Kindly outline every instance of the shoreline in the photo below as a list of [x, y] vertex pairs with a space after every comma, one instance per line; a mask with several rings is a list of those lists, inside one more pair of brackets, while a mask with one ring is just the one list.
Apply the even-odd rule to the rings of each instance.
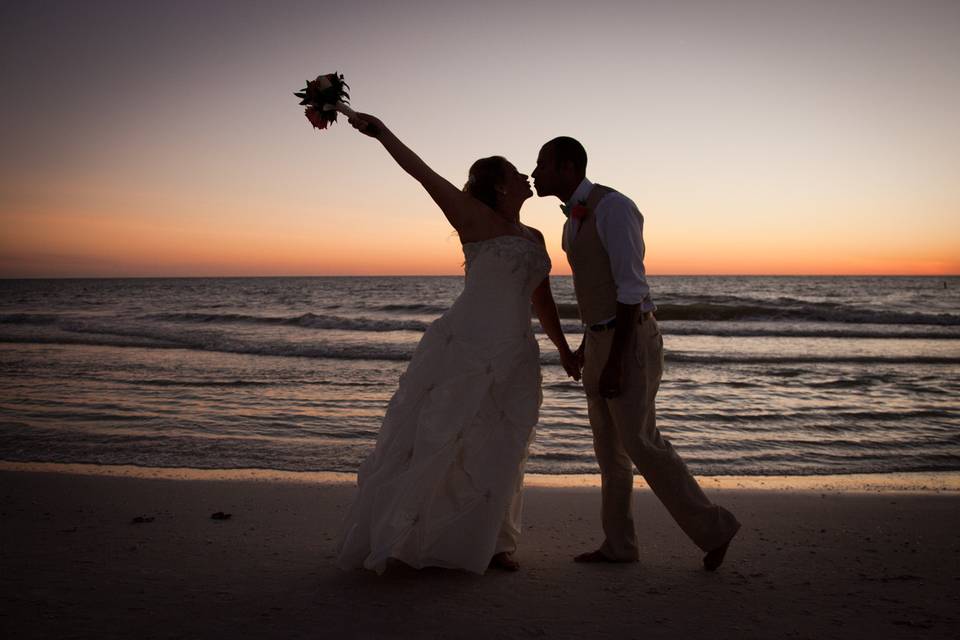
[[[849, 493], [872, 493], [876, 492], [949, 494], [960, 493], [960, 471], [906, 472], [865, 474], [792, 476], [788, 475], [754, 476], [696, 476], [699, 482], [705, 490], [788, 491], [812, 492], [819, 491]], [[176, 467], [144, 467], [132, 465], [107, 465], [84, 463], [18, 462], [0, 461], [0, 471], [190, 481], [249, 481], [271, 483], [310, 484], [355, 486], [357, 474], [341, 472], [297, 472], [269, 469], [200, 469]], [[600, 488], [600, 474], [555, 475], [542, 474], [525, 474], [525, 487], [573, 489], [578, 488]], [[642, 477], [635, 475], [635, 487], [639, 490], [648, 489]]]

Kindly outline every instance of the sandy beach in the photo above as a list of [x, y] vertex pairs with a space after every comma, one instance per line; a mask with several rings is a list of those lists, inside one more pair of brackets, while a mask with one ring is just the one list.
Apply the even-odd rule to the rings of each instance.
[[[53, 467], [35, 472], [8, 467], [0, 472], [0, 635], [10, 638], [169, 637], [396, 638], [404, 637], [495, 638], [956, 638], [960, 633], [960, 500], [956, 476], [932, 476], [927, 484], [856, 481], [805, 481], [703, 482], [712, 497], [735, 512], [744, 525], [719, 572], [702, 571], [699, 552], [682, 534], [648, 490], [638, 489], [636, 505], [641, 536], [641, 562], [633, 565], [578, 565], [570, 559], [599, 543], [599, 493], [595, 487], [532, 481], [526, 493], [525, 520], [518, 573], [489, 572], [484, 576], [437, 570], [392, 570], [380, 577], [367, 572], [341, 572], [334, 564], [338, 524], [354, 490], [347, 482], [220, 475], [213, 479], [182, 479], [171, 473], [117, 475]], [[211, 519], [217, 511], [231, 514], [228, 519]]]

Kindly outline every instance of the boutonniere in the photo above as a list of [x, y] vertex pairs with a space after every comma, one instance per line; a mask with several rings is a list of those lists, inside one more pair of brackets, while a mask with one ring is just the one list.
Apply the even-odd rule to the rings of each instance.
[[586, 201], [580, 200], [571, 206], [564, 203], [560, 204], [560, 207], [565, 216], [574, 218], [579, 220], [587, 216], [590, 210], [586, 205]]
[[580, 202], [582, 203], [578, 203], [571, 208], [570, 215], [572, 218], [580, 220], [587, 216], [591, 210], [585, 205], [587, 204]]

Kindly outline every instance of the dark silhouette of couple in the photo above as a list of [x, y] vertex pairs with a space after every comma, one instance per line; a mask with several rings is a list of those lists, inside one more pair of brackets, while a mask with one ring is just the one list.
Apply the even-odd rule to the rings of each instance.
[[533, 195], [527, 176], [499, 155], [475, 161], [461, 190], [436, 173], [374, 116], [356, 113], [349, 121], [359, 131], [379, 141], [400, 166], [426, 189], [460, 237], [465, 257], [465, 286], [452, 307], [428, 327], [388, 406], [375, 449], [358, 471], [358, 494], [344, 522], [339, 559], [342, 568], [364, 567], [381, 573], [390, 562], [484, 572], [488, 567], [516, 571], [524, 468], [542, 400], [539, 349], [530, 325], [531, 304], [569, 377], [582, 380], [602, 483], [602, 546], [574, 557], [577, 562], [635, 563], [640, 555], [632, 510], [633, 468], [638, 470], [684, 532], [704, 551], [703, 564], [708, 571], [719, 567], [740, 524], [729, 511], [710, 502], [678, 454], [656, 428], [655, 400], [662, 374], [663, 343], [644, 269], [643, 217], [632, 200], [613, 189], [586, 179], [587, 154], [580, 142], [566, 136], [548, 141], [540, 150], [532, 176], [539, 197], [558, 197], [565, 216], [562, 245], [570, 263], [584, 336], [577, 350], [571, 350], [562, 330], [549, 282], [550, 261], [540, 232], [520, 222], [521, 205]]

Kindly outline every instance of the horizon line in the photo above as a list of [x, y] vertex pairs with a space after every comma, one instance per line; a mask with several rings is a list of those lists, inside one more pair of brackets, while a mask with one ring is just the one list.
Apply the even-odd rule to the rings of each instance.
[[[288, 275], [283, 274], [273, 275], [93, 275], [71, 276], [0, 276], [0, 280], [83, 280], [116, 279], [240, 279], [301, 278], [397, 278], [464, 277], [463, 272], [447, 274], [322, 274], [306, 275], [302, 274]], [[696, 273], [667, 273], [653, 274], [647, 273], [648, 277], [851, 277], [953, 278], [960, 277], [960, 273], [948, 274], [873, 273], [834, 273], [830, 274], [802, 273], [793, 274], [777, 273], [756, 274], [746, 273], [724, 274]], [[550, 274], [554, 277], [572, 277], [572, 274]]]

